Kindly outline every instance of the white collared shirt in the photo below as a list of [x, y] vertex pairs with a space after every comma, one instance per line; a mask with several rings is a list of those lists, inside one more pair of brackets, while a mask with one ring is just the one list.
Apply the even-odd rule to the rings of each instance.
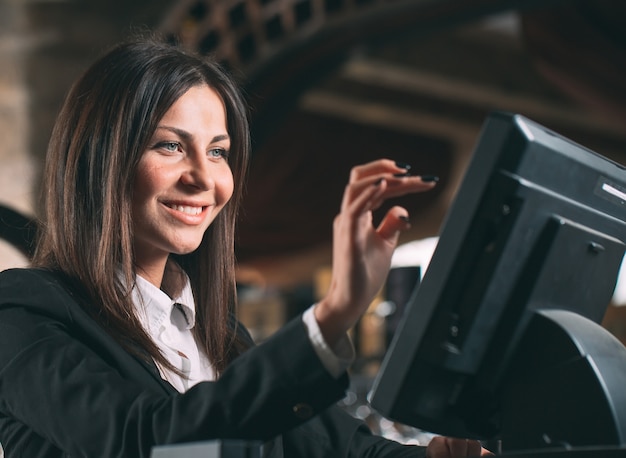
[[[163, 379], [167, 381], [178, 391], [182, 393], [201, 381], [210, 381], [215, 379], [215, 373], [210, 362], [203, 351], [199, 351], [197, 344], [191, 331], [195, 322], [195, 303], [188, 277], [185, 274], [185, 284], [180, 294], [174, 298], [170, 298], [167, 294], [137, 274], [135, 286], [132, 291], [132, 300], [141, 324], [169, 362], [181, 372], [182, 376], [157, 365]], [[336, 347], [330, 348], [324, 340], [313, 312], [313, 305], [304, 313], [302, 318], [315, 351], [328, 371], [335, 377], [339, 377], [354, 359], [354, 348], [347, 335]]]
[[139, 318], [144, 328], [169, 362], [185, 376], [182, 377], [162, 367], [158, 367], [162, 377], [175, 387], [180, 392], [184, 392], [197, 383], [203, 381], [215, 379], [215, 373], [210, 362], [203, 352], [199, 351], [191, 330], [195, 322], [195, 303], [188, 278], [181, 292], [177, 297], [171, 298], [164, 292], [138, 275], [136, 279], [136, 285], [132, 292], [132, 298]]

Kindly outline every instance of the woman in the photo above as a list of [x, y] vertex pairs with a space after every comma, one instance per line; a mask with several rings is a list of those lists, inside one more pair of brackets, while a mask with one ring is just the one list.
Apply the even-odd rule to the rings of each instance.
[[147, 457], [155, 445], [214, 439], [264, 440], [266, 457], [395, 456], [461, 456], [481, 454], [480, 445], [474, 441], [437, 438], [428, 448], [406, 447], [371, 435], [364, 425], [334, 407], [348, 385], [345, 370], [352, 356], [346, 332], [360, 317], [384, 281], [400, 231], [408, 227], [405, 209], [394, 206], [376, 229], [372, 226], [371, 212], [391, 197], [430, 189], [434, 184], [406, 174], [407, 167], [386, 159], [353, 168], [334, 227], [333, 275], [328, 295], [261, 346], [254, 347], [245, 330], [234, 319], [235, 295], [234, 228], [248, 160], [249, 142], [245, 106], [234, 84], [217, 65], [165, 44], [143, 41], [119, 45], [94, 64], [71, 89], [53, 131], [44, 171], [45, 215], [33, 268], [11, 270], [0, 273], [0, 439], [7, 457]]

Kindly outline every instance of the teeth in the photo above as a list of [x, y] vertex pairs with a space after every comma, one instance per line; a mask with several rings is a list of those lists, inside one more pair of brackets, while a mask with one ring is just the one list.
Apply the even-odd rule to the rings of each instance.
[[202, 211], [202, 207], [180, 206], [182, 205], [167, 205], [171, 208], [183, 213], [191, 215], [199, 215]]

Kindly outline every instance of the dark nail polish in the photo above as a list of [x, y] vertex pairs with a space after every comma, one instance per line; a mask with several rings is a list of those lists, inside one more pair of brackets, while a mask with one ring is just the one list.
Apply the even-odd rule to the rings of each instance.
[[409, 217], [405, 215], [401, 215], [400, 217], [399, 215], [399, 219], [406, 223], [409, 223], [410, 221]]
[[422, 174], [421, 179], [423, 182], [437, 182], [439, 181], [439, 177], [438, 176], [430, 175], [423, 175]]
[[410, 170], [411, 169], [411, 165], [408, 164], [403, 162], [397, 161], [395, 163], [397, 167], [402, 168], [406, 170]]
[[394, 177], [399, 178], [411, 176], [412, 175], [408, 172], [404, 172], [406, 173], [397, 173], [393, 175]]

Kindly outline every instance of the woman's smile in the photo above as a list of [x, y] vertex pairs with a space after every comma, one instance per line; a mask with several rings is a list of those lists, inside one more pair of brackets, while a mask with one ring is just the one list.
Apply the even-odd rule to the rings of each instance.
[[203, 210], [207, 208], [208, 207], [199, 206], [201, 207], [193, 206], [187, 206], [171, 204], [167, 204], [165, 205], [169, 208], [185, 214], [190, 215], [196, 216], [200, 214]]
[[164, 205], [169, 213], [175, 217], [186, 223], [195, 224], [200, 224], [207, 216], [214, 205], [204, 204], [205, 205], [197, 204], [192, 204], [172, 202], [163, 202]]

